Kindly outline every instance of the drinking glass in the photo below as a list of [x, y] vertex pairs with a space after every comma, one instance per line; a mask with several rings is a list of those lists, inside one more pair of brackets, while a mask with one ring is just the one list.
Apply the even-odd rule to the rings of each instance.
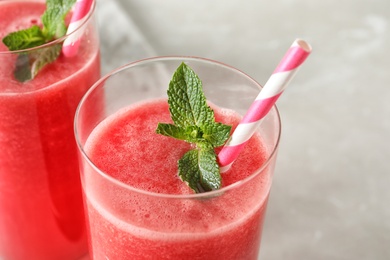
[[[95, 24], [94, 12], [92, 11], [74, 33], [84, 31], [76, 57], [64, 57], [61, 53], [56, 61], [46, 66], [31, 80], [21, 82], [16, 79], [15, 72], [18, 68], [27, 66], [47, 51], [62, 45], [67, 36], [38, 47], [17, 51], [9, 51], [0, 41], [0, 194], [0, 259], [77, 259], [86, 254], [88, 249], [76, 144], [73, 132], [73, 126], [75, 110], [83, 95], [100, 77], [100, 60], [98, 34]], [[0, 29], [0, 39], [12, 31], [40, 24], [40, 18], [45, 8], [44, 1], [0, 1]]]
[[[166, 98], [167, 89], [173, 73], [182, 62], [188, 64], [197, 74], [203, 83], [203, 89], [208, 101], [216, 107], [235, 111], [241, 115], [245, 113], [261, 89], [261, 85], [244, 73], [232, 67], [219, 62], [197, 57], [157, 57], [131, 63], [116, 70], [99, 80], [84, 96], [76, 112], [75, 123], [75, 133], [80, 155], [82, 185], [89, 228], [89, 246], [92, 259], [258, 259], [262, 229], [274, 170], [281, 128], [279, 115], [275, 105], [264, 119], [256, 134], [262, 139], [259, 148], [265, 157], [263, 163], [251, 171], [247, 177], [218, 190], [195, 194], [175, 194], [159, 193], [138, 188], [130, 182], [121, 180], [98, 165], [91, 154], [90, 142], [101, 142], [100, 137], [91, 139], [91, 134], [101, 127], [110, 129], [110, 123], [128, 107], [147, 101], [159, 100]], [[129, 163], [137, 154], [155, 144], [149, 143], [139, 147], [139, 151], [130, 149], [125, 152], [129, 154]], [[149, 159], [138, 163], [148, 166], [157, 175], [166, 173], [162, 168], [156, 167]], [[244, 162], [238, 160], [233, 166], [235, 174], [239, 174]], [[114, 151], [101, 152], [107, 157], [116, 156]], [[153, 160], [165, 160], [163, 155], [157, 158]], [[114, 158], [112, 163], [118, 162]], [[127, 174], [134, 174], [131, 170]]]

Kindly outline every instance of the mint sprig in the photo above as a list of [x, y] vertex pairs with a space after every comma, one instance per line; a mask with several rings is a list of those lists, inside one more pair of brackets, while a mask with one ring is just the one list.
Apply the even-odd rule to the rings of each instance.
[[[3, 43], [7, 46], [10, 51], [23, 50], [39, 46], [54, 40], [63, 36], [66, 34], [65, 18], [76, 0], [46, 0], [46, 9], [41, 18], [43, 26], [42, 28], [36, 25], [29, 28], [14, 32], [9, 34], [3, 38]], [[56, 45], [43, 49], [26, 52], [22, 52], [18, 57], [14, 72], [15, 78], [20, 81], [23, 82], [33, 79], [44, 66], [56, 60], [60, 54], [61, 44], [54, 44]]]
[[221, 123], [215, 122], [214, 112], [207, 104], [206, 98], [203, 92], [202, 82], [193, 70], [183, 62], [175, 72], [169, 85], [168, 92], [168, 101], [170, 114], [174, 124], [159, 123], [156, 132], [160, 134], [195, 144], [195, 148], [187, 152], [178, 162], [180, 178], [189, 185], [189, 187], [198, 193], [219, 189], [221, 186], [221, 178], [216, 154], [213, 148], [223, 145], [228, 138], [232, 127]]

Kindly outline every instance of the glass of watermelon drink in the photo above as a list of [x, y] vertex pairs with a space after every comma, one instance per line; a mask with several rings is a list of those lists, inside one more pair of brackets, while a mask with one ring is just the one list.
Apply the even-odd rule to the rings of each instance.
[[[0, 259], [77, 259], [86, 254], [88, 250], [76, 143], [73, 132], [73, 125], [75, 110], [81, 98], [87, 90], [100, 76], [100, 63], [98, 35], [92, 12], [76, 31], [84, 30], [77, 56], [68, 58], [61, 54], [55, 61], [45, 66], [33, 79], [24, 82], [18, 81], [14, 73], [20, 65], [21, 57], [41, 57], [40, 54], [63, 42], [68, 37], [63, 37], [43, 45], [23, 50], [11, 51], [0, 41], [0, 219]], [[41, 26], [41, 17], [46, 8], [44, 1], [19, 0], [17, 1], [0, 1], [0, 39], [12, 32], [36, 25]], [[24, 60], [26, 64], [34, 60]]]
[[[278, 110], [274, 106], [229, 171], [222, 174], [222, 188], [204, 193], [195, 193], [179, 178], [177, 162], [183, 154], [191, 148], [191, 144], [155, 133], [158, 122], [171, 122], [166, 94], [173, 72], [183, 62], [192, 68], [203, 83], [203, 89], [209, 105], [214, 110], [215, 120], [235, 127], [261, 89], [257, 82], [239, 70], [215, 61], [192, 57], [162, 57], [143, 60], [126, 65], [99, 80], [83, 98], [76, 112], [75, 123], [75, 133], [80, 155], [82, 185], [88, 225], [90, 256], [94, 259], [258, 259], [263, 223], [274, 170], [281, 128]], [[100, 108], [95, 107], [103, 94], [105, 99]]]

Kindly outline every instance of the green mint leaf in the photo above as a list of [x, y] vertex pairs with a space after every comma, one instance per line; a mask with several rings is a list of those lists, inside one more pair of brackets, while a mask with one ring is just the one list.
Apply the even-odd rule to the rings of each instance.
[[191, 143], [196, 143], [199, 147], [204, 148], [211, 148], [221, 146], [228, 137], [230, 132], [231, 127], [219, 123], [215, 123], [211, 125], [204, 126], [205, 132], [198, 126], [189, 126], [182, 128], [172, 124], [159, 123], [157, 128], [156, 133]]
[[76, 1], [77, 0], [46, 0], [46, 10], [41, 19], [44, 26], [43, 31], [47, 38], [59, 38], [65, 35], [67, 29], [65, 23], [65, 17], [68, 13]]
[[202, 89], [202, 84], [200, 80], [193, 70], [188, 66], [186, 64], [182, 63], [175, 72], [168, 88], [168, 102], [170, 106], [170, 111], [173, 122], [180, 127], [184, 127], [192, 125], [200, 126], [202, 124], [214, 121], [214, 115], [212, 109], [207, 105], [205, 96]]
[[10, 51], [21, 50], [35, 47], [43, 44], [47, 41], [46, 40], [40, 28], [40, 27], [35, 25], [30, 28], [16, 32], [13, 32], [9, 34], [5, 37], [3, 39], [3, 43], [7, 46]]
[[186, 134], [185, 129], [175, 126], [177, 125], [169, 124], [159, 123], [157, 129], [156, 128], [156, 133], [182, 140], [185, 140], [186, 136]]
[[182, 180], [188, 184], [191, 189], [198, 193], [208, 191], [219, 189], [221, 186], [221, 177], [218, 164], [216, 162], [216, 155], [213, 149], [203, 150], [204, 149], [199, 150], [195, 149], [188, 152], [179, 160], [179, 175]]
[[212, 123], [214, 124], [204, 125], [202, 128], [204, 133], [203, 135], [204, 139], [208, 141], [213, 147], [218, 147], [223, 145], [229, 137], [231, 129], [231, 126], [225, 125], [221, 123]]
[[215, 122], [214, 112], [207, 104], [206, 98], [203, 92], [201, 80], [191, 68], [183, 62], [177, 69], [174, 74], [168, 88], [168, 100], [170, 113], [174, 124], [169, 124], [159, 123], [156, 130], [156, 133], [195, 144], [196, 148], [189, 151], [178, 161], [180, 178], [189, 185], [189, 187], [198, 193], [219, 189], [221, 185], [221, 178], [214, 148], [223, 145], [228, 138], [232, 127], [230, 126]]
[[14, 73], [14, 75], [17, 80], [21, 82], [25, 82], [31, 79], [32, 79], [32, 75], [30, 65], [29, 67], [30, 61], [28, 54], [24, 54], [26, 53], [18, 55], [16, 62]]
[[188, 126], [184, 128], [182, 128], [172, 124], [169, 124], [159, 123], [157, 129], [156, 128], [156, 133], [160, 134], [177, 139], [187, 141], [185, 142], [193, 143], [202, 142], [203, 140], [203, 133], [199, 127], [195, 126]]
[[61, 50], [61, 44], [57, 44], [50, 47], [45, 48], [32, 51], [27, 53], [23, 53], [18, 56], [14, 73], [16, 79], [21, 82], [25, 82], [30, 80], [34, 78], [37, 74], [45, 65], [50, 63], [56, 60], [59, 55]]
[[[41, 18], [43, 25], [43, 29], [36, 25], [29, 28], [8, 34], [7, 36], [3, 38], [3, 43], [7, 46], [10, 51], [23, 50], [39, 46], [51, 41], [52, 41], [65, 35], [67, 29], [65, 23], [65, 18], [68, 13], [76, 1], [77, 0], [46, 0], [46, 9]], [[31, 51], [31, 53], [23, 53], [18, 56], [15, 67], [14, 74], [16, 79], [23, 82], [33, 79], [44, 66], [56, 60], [60, 53], [61, 45], [58, 44], [38, 51]]]

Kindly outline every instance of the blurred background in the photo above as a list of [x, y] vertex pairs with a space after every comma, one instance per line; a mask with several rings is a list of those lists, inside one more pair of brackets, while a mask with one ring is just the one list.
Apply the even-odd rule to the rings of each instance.
[[182, 55], [199, 56], [224, 62], [245, 72], [263, 85], [295, 38], [305, 39], [312, 45], [313, 51], [277, 104], [282, 118], [282, 137], [275, 176], [270, 198], [260, 254], [260, 259], [390, 259], [390, 29], [390, 0], [332, 0], [324, 1], [302, 0], [248, 1], [236, 0], [164, 0], [98, 0], [98, 20], [101, 34], [103, 73], [134, 60], [160, 55]]

